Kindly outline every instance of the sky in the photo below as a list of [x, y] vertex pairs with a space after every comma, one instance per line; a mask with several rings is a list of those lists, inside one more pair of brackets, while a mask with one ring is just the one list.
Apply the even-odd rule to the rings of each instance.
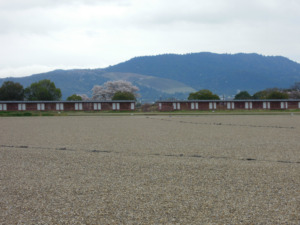
[[183, 54], [195, 52], [234, 53], [256, 53], [264, 55], [279, 55], [300, 63], [300, 28], [300, 0], [294, 0], [133, 0], [0, 0], [0, 77], [19, 77], [59, 69], [92, 68], [104, 68], [110, 65], [114, 65], [137, 56], [155, 55], [168, 53]]

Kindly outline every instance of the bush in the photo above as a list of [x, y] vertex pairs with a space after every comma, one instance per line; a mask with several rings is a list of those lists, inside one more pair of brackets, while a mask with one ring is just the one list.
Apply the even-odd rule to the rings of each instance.
[[190, 94], [188, 98], [188, 100], [220, 100], [219, 96], [215, 94], [213, 94], [210, 90], [204, 89], [202, 89], [197, 92], [191, 93]]
[[136, 100], [136, 99], [133, 93], [129, 92], [123, 92], [119, 91], [117, 92], [116, 92], [112, 98], [112, 100]]
[[65, 100], [70, 101], [82, 101], [82, 97], [78, 95], [74, 94], [70, 96]]
[[242, 100], [247, 99], [252, 99], [252, 96], [246, 91], [242, 91], [236, 95], [235, 96], [234, 100], [235, 98], [235, 100], [240, 99], [244, 99]]
[[268, 99], [288, 99], [289, 97], [290, 96], [286, 93], [285, 93], [278, 91], [274, 91], [268, 95], [267, 98]]

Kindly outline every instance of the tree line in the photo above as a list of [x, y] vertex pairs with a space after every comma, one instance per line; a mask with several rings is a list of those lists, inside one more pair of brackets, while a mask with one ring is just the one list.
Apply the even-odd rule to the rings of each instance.
[[[47, 79], [46, 79], [33, 83], [24, 89], [20, 83], [9, 81], [4, 82], [0, 88], [0, 100], [5, 101], [20, 101], [24, 100], [33, 101], [40, 100], [45, 101], [60, 101], [62, 96], [60, 88], [56, 88], [55, 84]], [[66, 99], [69, 101], [106, 100], [136, 100], [136, 98], [140, 97], [138, 93], [139, 89], [130, 82], [121, 80], [115, 81], [108, 81], [101, 85], [95, 85], [92, 90], [92, 97], [90, 98], [84, 94], [73, 94]], [[235, 95], [234, 100], [243, 99], [243, 100], [250, 99], [300, 99], [300, 82], [294, 82], [296, 83], [287, 89], [271, 88], [259, 91], [251, 95], [246, 91], [242, 91]], [[188, 100], [220, 100], [219, 96], [206, 89], [203, 89], [189, 94]]]
[[[237, 100], [242, 99], [240, 100], [255, 99], [300, 99], [300, 82], [294, 82], [296, 83], [289, 88], [288, 89], [270, 88], [260, 91], [257, 92], [252, 95], [251, 95], [246, 91], [242, 91], [235, 95], [234, 99]], [[220, 100], [220, 97], [216, 94], [212, 93], [211, 91], [206, 89], [203, 89], [196, 92], [190, 93], [188, 99], [189, 100]]]
[[294, 82], [296, 83], [289, 88], [287, 89], [274, 88], [270, 88], [260, 91], [257, 92], [252, 95], [251, 95], [246, 91], [242, 91], [237, 94], [234, 99], [280, 99], [300, 99], [300, 82]]
[[0, 88], [0, 100], [5, 101], [19, 101], [26, 100], [30, 101], [39, 100], [60, 100], [62, 95], [60, 89], [56, 87], [54, 83], [49, 80], [45, 79], [37, 82], [32, 83], [31, 85], [24, 89], [22, 85], [21, 84], [17, 82], [9, 81], [4, 82]]
[[[39, 100], [44, 101], [60, 101], [62, 96], [61, 89], [56, 87], [54, 83], [47, 79], [36, 82], [32, 83], [31, 85], [24, 89], [22, 85], [18, 82], [8, 81], [4, 82], [0, 88], [0, 100], [5, 101], [35, 101]], [[65, 99], [69, 101], [94, 100], [135, 100], [139, 96], [138, 92], [139, 88], [126, 81], [119, 80], [117, 81], [109, 81], [105, 83], [101, 86], [99, 85], [95, 85], [92, 90], [93, 92], [92, 98], [90, 98], [84, 94], [74, 94]]]

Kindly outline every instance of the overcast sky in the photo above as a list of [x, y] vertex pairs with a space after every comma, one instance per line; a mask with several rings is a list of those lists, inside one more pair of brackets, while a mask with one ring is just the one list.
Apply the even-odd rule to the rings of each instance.
[[85, 68], [102, 68], [122, 62], [136, 56], [153, 55], [168, 53], [177, 53], [181, 54], [206, 51], [218, 53], [257, 53], [265, 55], [282, 55], [294, 61], [300, 62], [300, 0], [295, 0], [0, 0], [0, 77], [21, 76], [58, 69]]

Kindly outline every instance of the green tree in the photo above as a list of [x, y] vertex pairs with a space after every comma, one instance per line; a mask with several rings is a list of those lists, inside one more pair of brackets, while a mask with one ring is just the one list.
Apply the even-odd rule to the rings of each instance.
[[117, 92], [113, 95], [112, 100], [136, 100], [135, 95], [133, 93], [129, 92], [123, 92], [119, 91]]
[[236, 94], [234, 99], [236, 100], [239, 99], [252, 99], [252, 96], [246, 91], [241, 91], [240, 93]]
[[60, 100], [61, 96], [62, 96], [61, 91], [59, 88], [56, 88], [55, 84], [49, 80], [45, 79], [31, 84], [30, 86], [25, 89], [25, 99], [28, 100], [50, 100], [48, 101], [55, 100]]
[[23, 100], [24, 98], [24, 91], [23, 86], [19, 83], [11, 81], [5, 81], [0, 88], [0, 100], [8, 101], [17, 100]]
[[269, 94], [269, 92], [265, 90], [257, 92], [253, 95], [253, 99], [267, 99], [267, 97]]
[[276, 88], [269, 88], [271, 89], [267, 89], [257, 92], [253, 95], [253, 99], [288, 99], [289, 97], [288, 93], [285, 92], [285, 90], [283, 90]]
[[191, 93], [189, 95], [188, 100], [220, 100], [219, 96], [215, 94], [213, 94], [210, 90], [204, 89], [202, 89], [197, 92]]
[[289, 97], [290, 96], [286, 93], [278, 91], [274, 91], [270, 93], [267, 97], [267, 99], [288, 99]]
[[82, 97], [78, 95], [74, 94], [70, 96], [65, 100], [70, 101], [82, 101]]

